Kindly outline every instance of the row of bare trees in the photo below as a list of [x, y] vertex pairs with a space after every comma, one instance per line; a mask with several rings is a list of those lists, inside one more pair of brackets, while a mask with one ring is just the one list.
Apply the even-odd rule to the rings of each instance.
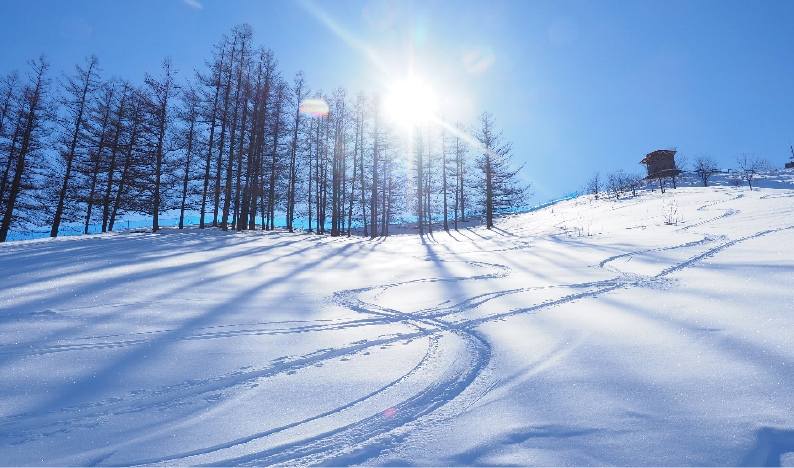
[[47, 135], [48, 125], [54, 118], [54, 111], [47, 98], [51, 84], [46, 75], [48, 64], [41, 58], [30, 63], [30, 75], [26, 82], [20, 82], [18, 75], [14, 72], [3, 79], [3, 91], [2, 114], [0, 114], [0, 129], [3, 145], [2, 150], [3, 158], [0, 162], [3, 168], [2, 177], [0, 181], [0, 199], [2, 211], [2, 220], [0, 224], [0, 242], [5, 240], [12, 224], [15, 220], [15, 211], [22, 214], [16, 216], [27, 222], [32, 221], [31, 214], [35, 212], [39, 204], [35, 197], [29, 195], [38, 175], [44, 175], [46, 166], [39, 156], [43, 150], [42, 145]]
[[112, 231], [117, 220], [127, 212], [151, 215], [153, 232], [159, 230], [161, 213], [178, 209], [180, 229], [184, 226], [186, 213], [199, 212], [199, 228], [274, 230], [277, 218], [286, 217], [286, 228], [292, 233], [301, 218], [304, 230], [348, 236], [357, 225], [369, 236], [388, 235], [389, 223], [398, 217], [415, 214], [421, 231], [432, 230], [434, 221], [445, 229], [457, 228], [474, 205], [481, 207], [490, 228], [496, 211], [522, 202], [525, 191], [510, 163], [510, 145], [503, 142], [491, 115], [484, 112], [476, 129], [442, 124], [417, 127], [409, 139], [382, 118], [380, 98], [361, 93], [350, 97], [342, 87], [327, 95], [320, 91], [312, 93], [301, 71], [290, 81], [284, 78], [272, 51], [254, 45], [252, 28], [242, 24], [216, 44], [204, 69], [187, 78], [166, 59], [158, 76], [148, 75], [140, 87], [120, 78], [103, 79], [99, 60], [92, 55], [58, 80], [57, 88], [50, 82], [45, 57], [31, 63], [26, 79], [13, 72], [0, 82], [0, 211], [2, 215], [0, 241], [4, 241], [13, 227], [49, 225], [51, 237], [60, 234], [63, 223], [81, 223], [86, 234], [92, 224], [101, 226], [101, 232]]
[[[641, 175], [624, 173], [622, 169], [608, 174], [605, 178], [598, 171], [587, 181], [584, 187], [585, 193], [594, 195], [597, 200], [599, 195], [605, 193], [618, 199], [630, 191], [636, 197], [636, 190], [645, 184], [645, 180]], [[771, 165], [768, 160], [757, 155], [749, 154], [741, 154], [735, 159], [738, 169], [733, 176], [734, 180], [737, 184], [745, 180], [751, 190], [753, 181], [762, 173], [771, 170]], [[695, 157], [692, 163], [692, 172], [704, 187], [708, 187], [709, 183], [713, 176], [721, 172], [717, 159], [705, 154], [700, 154]], [[676, 155], [676, 167], [682, 171], [687, 170], [688, 158]], [[677, 175], [669, 176], [674, 188]]]

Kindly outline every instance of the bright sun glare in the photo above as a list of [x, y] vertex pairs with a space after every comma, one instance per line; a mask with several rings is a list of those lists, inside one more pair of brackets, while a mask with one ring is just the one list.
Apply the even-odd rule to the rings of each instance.
[[427, 122], [435, 113], [437, 104], [435, 94], [429, 86], [416, 78], [411, 78], [394, 83], [389, 89], [383, 104], [385, 113], [395, 122], [407, 128]]

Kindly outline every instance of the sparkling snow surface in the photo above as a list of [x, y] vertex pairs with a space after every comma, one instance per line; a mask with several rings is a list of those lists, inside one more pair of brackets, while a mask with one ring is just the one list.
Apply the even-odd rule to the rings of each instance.
[[784, 465], [794, 461], [794, 192], [787, 173], [756, 190], [740, 187], [679, 188], [616, 201], [581, 197], [536, 212], [501, 218], [492, 231], [477, 227], [429, 236], [396, 235], [386, 239], [334, 238], [303, 234], [166, 229], [158, 233], [123, 233], [0, 244], [0, 465], [352, 465]]

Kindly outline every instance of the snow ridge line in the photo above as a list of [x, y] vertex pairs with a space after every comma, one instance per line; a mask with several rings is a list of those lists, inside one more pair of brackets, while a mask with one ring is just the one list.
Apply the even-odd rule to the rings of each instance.
[[693, 224], [678, 229], [675, 231], [685, 231], [695, 227], [703, 225], [720, 219], [740, 213], [740, 210], [732, 209], [727, 209], [724, 213], [713, 218], [701, 221], [697, 223]]
[[718, 239], [712, 236], [705, 236], [703, 239], [673, 246], [662, 247], [637, 251], [629, 252], [613, 256], [603, 260], [598, 264], [599, 268], [605, 268], [611, 271], [619, 272], [619, 270], [614, 270], [610, 268], [606, 268], [606, 264], [621, 258], [627, 257], [631, 257], [651, 252], [659, 252], [678, 249], [698, 246], [713, 242]]
[[725, 203], [730, 201], [734, 201], [739, 199], [744, 198], [744, 194], [741, 193], [737, 194], [737, 195], [727, 199], [714, 201], [715, 202], [708, 203], [696, 209], [699, 211], [703, 211], [709, 207], [719, 204]]
[[[41, 346], [34, 346], [32, 342], [9, 345], [0, 345], [0, 356], [30, 356], [82, 350], [119, 348], [143, 344], [199, 340], [242, 336], [279, 335], [344, 329], [349, 327], [375, 325], [385, 323], [380, 319], [363, 318], [355, 320], [288, 328], [248, 328], [237, 330], [226, 330], [188, 334], [177, 336], [161, 338], [155, 335], [173, 331], [168, 329], [145, 332], [138, 332], [130, 335], [135, 336], [147, 336], [143, 338], [89, 343], [76, 343]], [[122, 334], [97, 337], [76, 338], [73, 340], [91, 340], [108, 337], [122, 337]], [[204, 330], [221, 327], [204, 327], [197, 330]], [[2, 350], [3, 347], [12, 347], [17, 349]], [[267, 325], [269, 322], [262, 322], [261, 325]], [[225, 325], [224, 327], [231, 327], [234, 325]]]
[[664, 270], [655, 276], [655, 278], [660, 278], [681, 270], [707, 258], [712, 256], [721, 251], [736, 244], [749, 240], [757, 238], [773, 233], [780, 232], [791, 229], [794, 229], [794, 225], [785, 227], [766, 230], [721, 244], [698, 255], [694, 256], [687, 260]]

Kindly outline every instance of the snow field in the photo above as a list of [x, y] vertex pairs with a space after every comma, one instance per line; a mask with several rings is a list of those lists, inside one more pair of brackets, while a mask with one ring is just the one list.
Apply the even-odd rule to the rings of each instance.
[[157, 234], [124, 233], [0, 244], [0, 395], [0, 461], [5, 465], [352, 465], [694, 465], [787, 464], [794, 450], [794, 300], [794, 189], [783, 176], [775, 188], [691, 187], [620, 200], [580, 197], [534, 212], [501, 218], [493, 230], [475, 228], [423, 237], [403, 235], [378, 240], [317, 237], [306, 234], [165, 230]]

